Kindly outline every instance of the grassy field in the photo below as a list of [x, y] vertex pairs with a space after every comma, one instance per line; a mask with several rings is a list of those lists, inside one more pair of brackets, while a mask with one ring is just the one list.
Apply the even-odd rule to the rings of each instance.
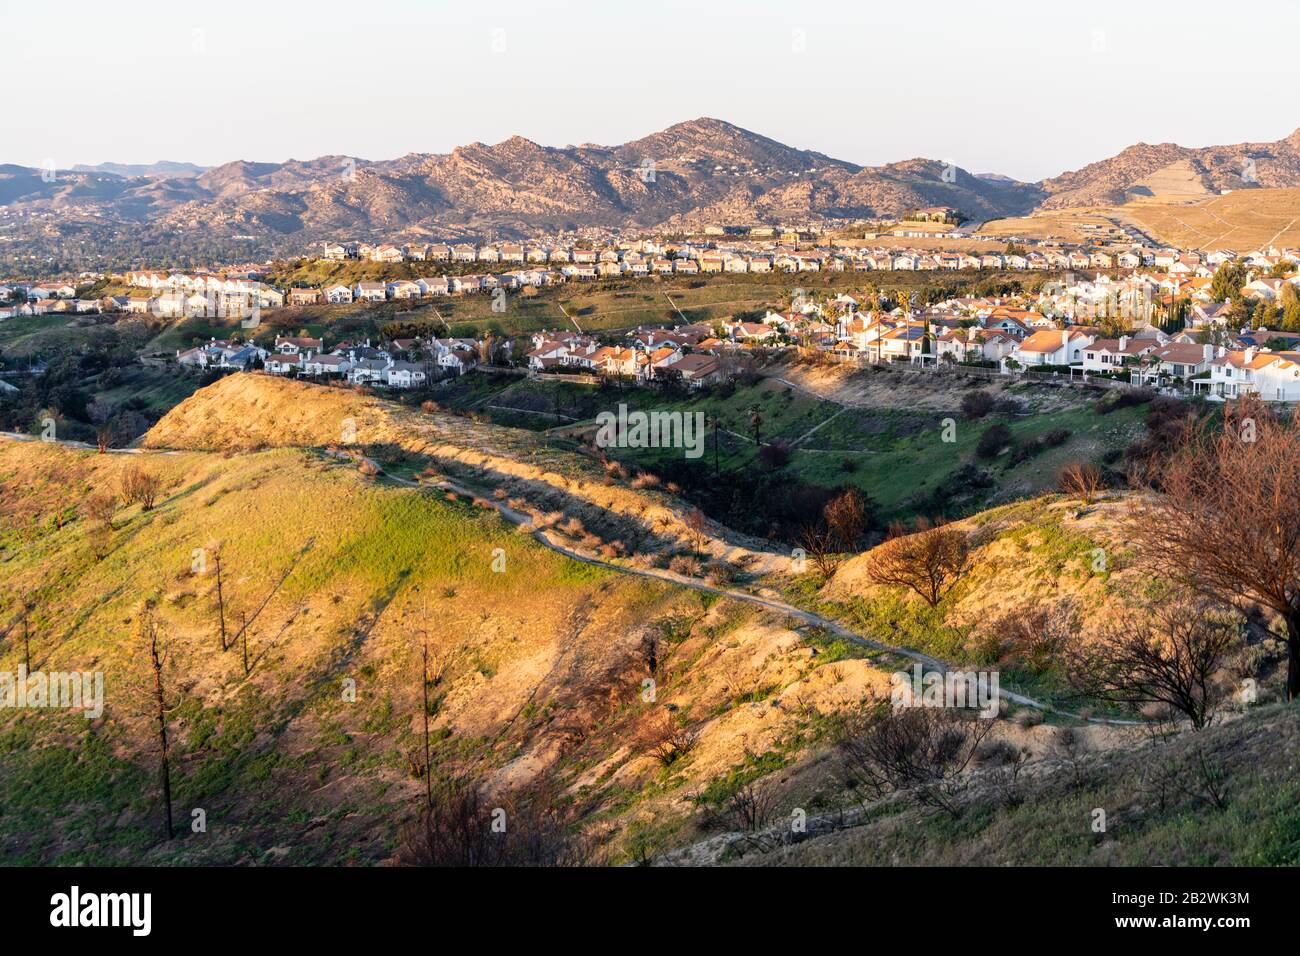
[[1149, 202], [1130, 203], [1115, 210], [1117, 217], [1131, 221], [1150, 234], [1180, 248], [1226, 249], [1244, 252], [1276, 246], [1280, 248], [1300, 245], [1300, 189], [1254, 189], [1237, 191], [1188, 204]]
[[[1157, 860], [1162, 866], [1295, 866], [1300, 864], [1300, 787], [1286, 757], [1300, 741], [1300, 715], [1294, 707], [1274, 706], [1200, 734], [1185, 734], [1169, 742], [1135, 742], [1131, 749], [1084, 753], [1076, 772], [1060, 764], [1027, 780], [1012, 803], [994, 780], [978, 776], [961, 819], [918, 811], [899, 799], [872, 807], [858, 825], [764, 853], [752, 841], [738, 846], [725, 862], [744, 865], [1147, 866]], [[1202, 756], [1219, 774], [1227, 796], [1224, 807], [1214, 805], [1194, 769]], [[1095, 808], [1105, 808], [1108, 823], [1103, 833], [1091, 830]], [[1168, 798], [1155, 796], [1162, 774], [1170, 781]]]
[[1280, 248], [1300, 245], [1300, 189], [1251, 189], [1202, 198], [1186, 197], [1182, 202], [1158, 195], [1117, 206], [1042, 211], [1028, 217], [992, 221], [984, 225], [979, 234], [998, 237], [1015, 236], [1039, 239], [1060, 239], [1077, 242], [1102, 237], [1113, 219], [1136, 226], [1156, 241], [1180, 248], [1221, 249], [1248, 252], [1274, 245]]
[[21, 355], [39, 350], [41, 343], [55, 337], [47, 334], [61, 332], [69, 329], [74, 318], [66, 314], [49, 314], [45, 315], [19, 316], [0, 320], [0, 349], [9, 354]]
[[[601, 828], [602, 861], [623, 862], [692, 825], [695, 792], [713, 792], [755, 753], [783, 755], [757, 764], [765, 773], [798, 759], [818, 741], [816, 710], [884, 678], [861, 651], [817, 660], [806, 649], [818, 641], [751, 607], [570, 560], [517, 533], [492, 510], [430, 490], [405, 489], [364, 477], [352, 461], [289, 447], [253, 453], [171, 452], [102, 456], [39, 443], [0, 443], [0, 622], [13, 626], [19, 601], [29, 601], [33, 668], [95, 670], [105, 674], [105, 713], [94, 720], [66, 710], [0, 710], [0, 850], [11, 864], [373, 864], [391, 857], [421, 797], [422, 643], [428, 641], [436, 675], [429, 685], [434, 780], [462, 774], [506, 789], [547, 787], [557, 807]], [[162, 841], [157, 751], [149, 720], [149, 683], [139, 629], [144, 601], [153, 601], [168, 659], [169, 725], [177, 840]], [[163, 491], [154, 509], [118, 502], [106, 521], [89, 513], [90, 494], [112, 489], [133, 466], [159, 476]], [[221, 649], [214, 566], [220, 553], [228, 629], [247, 628], [251, 673], [244, 672], [240, 642]], [[676, 726], [693, 734], [691, 753], [667, 768], [654, 749]], [[23, 651], [12, 639], [0, 651], [0, 669], [15, 670]], [[771, 710], [766, 699], [789, 692], [802, 706]], [[190, 831], [193, 809], [207, 813], [207, 833]], [[643, 679], [654, 673], [659, 699], [643, 699]]]
[[[7, 712], [0, 717], [1, 843], [10, 862], [138, 862], [151, 847], [165, 859], [216, 862], [292, 862], [376, 858], [389, 852], [418, 783], [407, 771], [405, 753], [414, 746], [412, 654], [425, 634], [449, 667], [438, 697], [451, 696], [439, 721], [438, 760], [450, 760], [493, 727], [492, 706], [512, 710], [513, 684], [562, 650], [542, 635], [580, 637], [574, 614], [601, 593], [612, 608], [657, 606], [667, 589], [567, 560], [512, 532], [494, 513], [423, 493], [366, 483], [349, 464], [290, 449], [236, 457], [194, 453], [109, 457], [11, 441], [0, 446], [0, 554], [5, 570], [0, 606], [7, 627], [20, 597], [32, 600], [32, 667], [89, 667], [106, 673], [106, 716], [99, 721], [57, 712]], [[143, 599], [152, 597], [175, 667], [174, 774], [177, 808], [188, 833], [189, 807], [206, 807], [218, 836], [157, 847], [157, 813], [137, 624]], [[97, 525], [80, 508], [90, 492], [113, 487], [121, 470], [139, 462], [163, 478], [165, 493], [154, 511], [119, 506], [110, 526]], [[219, 650], [212, 577], [191, 573], [196, 547], [212, 561], [220, 549], [231, 631], [248, 616], [254, 673], [245, 679], [237, 650]], [[479, 744], [485, 767], [509, 761], [513, 744], [503, 740], [500, 752]], [[339, 680], [350, 675], [360, 686], [355, 707], [340, 701]], [[480, 687], [478, 703], [463, 695], [503, 674], [500, 698], [492, 687]], [[21, 650], [6, 642], [3, 666], [11, 671]], [[324, 833], [305, 826], [319, 815], [333, 821]], [[333, 825], [358, 813], [367, 819], [363, 827]], [[506, 555], [505, 573], [492, 569], [497, 547]], [[515, 634], [534, 635], [525, 654]], [[287, 847], [286, 858], [267, 854], [273, 846]]]

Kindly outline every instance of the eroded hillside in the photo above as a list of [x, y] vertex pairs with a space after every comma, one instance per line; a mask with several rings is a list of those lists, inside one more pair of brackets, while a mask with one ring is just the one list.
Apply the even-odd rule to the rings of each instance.
[[[23, 708], [0, 713], [0, 851], [12, 862], [380, 863], [399, 854], [424, 793], [424, 713], [429, 714], [430, 780], [471, 780], [488, 795], [539, 794], [599, 848], [598, 862], [731, 860], [738, 803], [761, 791], [766, 821], [794, 810], [843, 822], [854, 801], [835, 740], [865, 697], [883, 692], [911, 653], [1003, 671], [1004, 687], [1071, 708], [1052, 660], [1006, 638], [1000, 622], [1034, 607], [1068, 605], [1078, 612], [1078, 634], [1126, 610], [1158, 584], [1126, 551], [1122, 522], [1131, 500], [1117, 493], [1088, 504], [1058, 496], [1027, 500], [961, 521], [972, 550], [969, 570], [935, 608], [867, 576], [873, 553], [848, 557], [832, 575], [788, 566], [746, 571], [744, 542], [715, 525], [701, 544], [730, 567], [661, 568], [691, 545], [681, 528], [684, 506], [668, 489], [644, 485], [588, 456], [542, 445], [536, 435], [433, 411], [412, 411], [349, 391], [235, 375], [194, 394], [148, 433], [142, 450], [110, 454], [39, 441], [0, 442], [0, 670], [92, 671], [105, 675], [103, 714]], [[1143, 734], [1096, 711], [1093, 723], [1006, 702], [988, 740], [1025, 753], [1035, 773], [1058, 773], [1058, 727], [1072, 726], [1095, 763], [1136, 746]], [[159, 759], [142, 626], [151, 615], [163, 640], [177, 840], [162, 840]], [[125, 492], [141, 473], [157, 480], [152, 501]], [[987, 754], [974, 770], [997, 771]]]

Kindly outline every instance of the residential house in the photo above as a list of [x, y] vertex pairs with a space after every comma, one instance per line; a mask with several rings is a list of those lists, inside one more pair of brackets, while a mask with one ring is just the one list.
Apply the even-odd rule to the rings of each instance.
[[1093, 372], [1112, 372], [1120, 370], [1125, 364], [1131, 363], [1159, 347], [1160, 343], [1153, 339], [1142, 339], [1131, 336], [1121, 336], [1116, 339], [1096, 339], [1084, 349], [1082, 364], [1084, 371]]
[[1042, 329], [1033, 333], [1017, 344], [1008, 357], [1022, 366], [1028, 367], [1048, 365], [1063, 366], [1081, 364], [1083, 350], [1095, 340], [1095, 336], [1088, 333], [1055, 329]]
[[321, 298], [321, 290], [312, 288], [291, 288], [288, 294], [288, 300], [290, 305], [309, 305], [318, 303]]

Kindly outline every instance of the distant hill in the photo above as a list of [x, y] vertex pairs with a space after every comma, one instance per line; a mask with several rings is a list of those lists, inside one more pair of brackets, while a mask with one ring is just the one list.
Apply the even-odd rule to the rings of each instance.
[[983, 179], [924, 158], [869, 168], [784, 144], [717, 119], [700, 118], [618, 146], [545, 147], [518, 136], [493, 145], [473, 143], [444, 154], [417, 154], [376, 162], [336, 156], [280, 163], [237, 161], [209, 169], [192, 168], [187, 176], [161, 173], [128, 179], [135, 167], [106, 165], [91, 171], [60, 171], [53, 183], [42, 180], [39, 169], [0, 167], [0, 205], [60, 214], [62, 235], [90, 234], [111, 241], [114, 230], [136, 242], [254, 235], [267, 247], [303, 244], [328, 237], [521, 237], [539, 232], [587, 228], [689, 228], [709, 224], [753, 224], [896, 215], [914, 206], [952, 205], [974, 219], [1029, 212], [1041, 196], [1036, 187], [1012, 181]]
[[791, 146], [715, 118], [698, 118], [617, 146], [542, 146], [518, 135], [492, 145], [475, 142], [442, 154], [415, 153], [391, 160], [371, 161], [338, 155], [280, 162], [240, 160], [209, 168], [172, 161], [141, 166], [108, 163], [48, 174], [20, 166], [0, 166], [0, 211], [22, 212], [5, 226], [34, 253], [62, 254], [70, 240], [91, 240], [103, 251], [130, 249], [134, 256], [197, 252], [207, 259], [235, 237], [246, 237], [231, 255], [292, 252], [325, 238], [412, 239], [500, 239], [587, 228], [687, 230], [709, 225], [746, 225], [836, 221], [895, 216], [918, 206], [952, 205], [968, 219], [990, 220], [1067, 207], [1142, 202], [1190, 202], [1228, 190], [1300, 186], [1300, 131], [1280, 141], [1193, 149], [1170, 144], [1137, 144], [1107, 159], [1032, 185], [989, 171], [977, 175], [921, 157], [870, 168]]
[[164, 160], [149, 164], [126, 164], [107, 162], [94, 165], [79, 164], [73, 167], [73, 172], [106, 173], [126, 178], [144, 177], [163, 178], [197, 176], [209, 168], [185, 162], [168, 161]]
[[1155, 145], [1139, 143], [1110, 158], [1040, 183], [1047, 196], [1041, 206], [1048, 209], [1092, 205], [1113, 205], [1135, 200], [1168, 198], [1191, 199], [1207, 193], [1265, 187], [1300, 187], [1300, 129], [1285, 138], [1271, 143], [1251, 143], [1190, 149], [1169, 143]]

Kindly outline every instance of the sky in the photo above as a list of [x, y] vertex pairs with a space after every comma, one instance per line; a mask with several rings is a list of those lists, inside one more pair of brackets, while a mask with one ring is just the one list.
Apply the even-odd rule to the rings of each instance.
[[1073, 5], [1007, 0], [994, 4], [939, 0], [619, 2], [350, 0], [346, 2], [41, 2], [0, 0], [0, 20], [8, 37], [0, 97], [0, 161], [65, 169], [78, 163], [184, 160], [211, 166], [236, 159], [279, 161], [340, 153], [375, 160], [522, 135], [543, 145], [617, 144], [699, 116], [715, 116], [788, 144], [868, 166], [921, 156], [1033, 181], [1107, 157], [1140, 140], [1195, 146], [1280, 139], [1300, 125], [1294, 38], [1300, 12], [1294, 1], [1245, 4], [1226, 13], [1224, 4], [1186, 0], [1175, 7], [1131, 0]]

